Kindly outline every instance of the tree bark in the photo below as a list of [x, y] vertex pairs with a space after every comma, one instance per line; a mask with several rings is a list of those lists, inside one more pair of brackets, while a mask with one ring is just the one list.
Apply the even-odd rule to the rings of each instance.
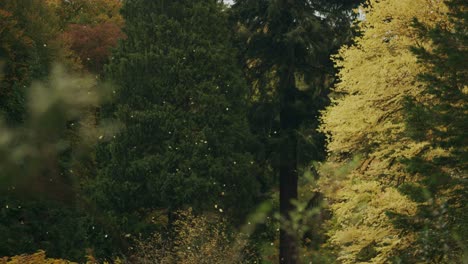
[[[281, 134], [282, 140], [280, 158], [281, 158], [279, 171], [280, 175], [280, 214], [283, 220], [290, 221], [290, 212], [295, 208], [291, 201], [297, 199], [297, 186], [298, 182], [297, 163], [297, 145], [296, 130], [298, 127], [297, 113], [295, 113], [294, 105], [296, 98], [294, 72], [293, 67], [287, 67], [280, 75], [279, 86], [281, 95], [281, 105], [280, 114]], [[286, 229], [283, 222], [280, 229], [280, 264], [294, 264], [298, 262], [298, 256], [297, 239], [291, 230]]]
[[[280, 170], [280, 213], [283, 219], [290, 221], [289, 213], [295, 208], [290, 201], [297, 198], [297, 185], [298, 177], [296, 169], [295, 159], [284, 161], [285, 164], [282, 164]], [[280, 237], [280, 263], [285, 264], [293, 264], [297, 263], [297, 238], [292, 234], [292, 230], [285, 230], [284, 224], [281, 224]], [[285, 154], [290, 158], [290, 153], [282, 153], [281, 157]]]

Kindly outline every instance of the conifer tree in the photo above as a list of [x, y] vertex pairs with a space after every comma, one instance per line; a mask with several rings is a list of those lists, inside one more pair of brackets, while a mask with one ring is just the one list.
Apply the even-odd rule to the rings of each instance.
[[[415, 18], [413, 26], [422, 42], [431, 42], [431, 46], [421, 44], [411, 47], [424, 71], [419, 76], [419, 80], [425, 85], [419, 97], [408, 97], [406, 105], [406, 130], [415, 141], [427, 143], [426, 148], [414, 156], [404, 160], [409, 173], [419, 176], [417, 182], [402, 185], [400, 189], [415, 201], [419, 202], [417, 214], [411, 218], [398, 218], [397, 222], [404, 228], [410, 228], [418, 235], [419, 248], [414, 252], [410, 249], [403, 251], [402, 257], [406, 262], [421, 261], [435, 263], [456, 263], [461, 260], [468, 243], [467, 213], [468, 193], [467, 176], [468, 157], [467, 150], [468, 142], [467, 133], [468, 129], [467, 108], [468, 91], [466, 90], [468, 68], [466, 63], [468, 59], [467, 16], [467, 1], [450, 0], [446, 2], [448, 8], [447, 19], [434, 25], [427, 24]], [[421, 101], [421, 95], [430, 99]]]
[[[279, 0], [275, 1], [257, 0], [238, 0], [234, 6], [234, 18], [240, 25], [237, 32], [244, 38], [240, 46], [244, 47], [243, 59], [246, 65], [246, 72], [252, 85], [251, 91], [253, 103], [251, 113], [251, 123], [257, 135], [261, 138], [265, 148], [262, 155], [268, 160], [267, 165], [279, 174], [280, 204], [280, 213], [283, 220], [287, 222], [294, 207], [292, 201], [297, 198], [298, 174], [313, 160], [317, 161], [324, 159], [324, 136], [316, 132], [319, 110], [328, 104], [327, 93], [333, 78], [333, 68], [329, 56], [350, 37], [350, 28], [352, 17], [347, 11], [358, 1], [329, 1]], [[280, 234], [280, 263], [297, 263], [297, 241], [293, 234], [282, 226]]]
[[114, 216], [125, 231], [133, 234], [147, 227], [149, 223], [145, 218], [160, 209], [167, 209], [170, 215], [178, 208], [191, 205], [196, 211], [211, 210], [240, 219], [254, 204], [260, 188], [255, 173], [256, 164], [248, 149], [252, 144], [246, 116], [246, 85], [240, 70], [237, 66], [235, 50], [231, 46], [226, 14], [222, 11], [223, 6], [216, 1], [188, 0], [166, 1], [133, 0], [124, 2], [122, 13], [126, 21], [124, 31], [127, 36], [113, 55], [112, 60], [107, 69], [107, 77], [118, 84], [113, 103], [103, 109], [103, 116], [117, 119], [122, 125], [120, 132], [109, 136], [111, 142], [102, 146], [99, 152], [100, 173], [90, 186], [93, 198], [102, 209]]

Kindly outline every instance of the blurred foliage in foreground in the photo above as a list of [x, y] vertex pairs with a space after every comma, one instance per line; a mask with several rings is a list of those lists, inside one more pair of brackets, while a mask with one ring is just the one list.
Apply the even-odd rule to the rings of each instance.
[[96, 143], [100, 129], [93, 124], [91, 111], [98, 103], [99, 94], [105, 90], [101, 84], [99, 93], [96, 80], [88, 76], [69, 75], [63, 67], [55, 66], [50, 77], [41, 82], [34, 83], [29, 90], [26, 112], [22, 124], [11, 125], [0, 120], [0, 191], [2, 195], [0, 199], [0, 231], [2, 235], [0, 242], [0, 255], [9, 255], [35, 251], [39, 248], [46, 250], [53, 256], [68, 256], [75, 259], [82, 259], [85, 248], [89, 246], [94, 237], [93, 218], [82, 210], [77, 194], [79, 186], [82, 158], [89, 154], [90, 147]]

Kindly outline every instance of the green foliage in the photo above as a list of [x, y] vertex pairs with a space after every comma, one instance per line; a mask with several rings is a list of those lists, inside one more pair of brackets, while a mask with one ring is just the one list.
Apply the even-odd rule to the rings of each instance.
[[19, 1], [5, 0], [0, 3], [0, 15], [1, 19], [0, 24], [0, 61], [4, 64], [2, 69], [4, 74], [0, 82], [0, 114], [5, 116], [6, 121], [13, 123], [17, 123], [22, 121], [27, 110], [25, 105], [27, 90], [33, 80], [45, 78], [49, 75], [52, 64], [55, 60], [60, 60], [62, 64], [69, 66], [72, 64], [72, 60], [67, 54], [67, 49], [58, 38], [59, 31], [58, 20], [53, 11], [46, 1], [38, 0], [29, 0]]
[[[350, 8], [360, 1], [320, 1], [316, 2], [298, 1], [291, 3], [287, 1], [258, 1], [242, 0], [235, 3], [232, 12], [232, 17], [238, 24], [238, 39], [246, 74], [251, 86], [250, 94], [252, 103], [249, 116], [252, 129], [260, 139], [263, 145], [259, 154], [270, 162], [269, 166], [277, 170], [281, 163], [286, 161], [280, 155], [286, 144], [297, 141], [298, 153], [297, 162], [300, 167], [306, 166], [312, 160], [320, 160], [324, 158], [324, 136], [317, 132], [319, 111], [329, 103], [327, 96], [329, 87], [333, 81], [334, 69], [329, 56], [351, 37], [350, 26], [353, 15], [349, 13]], [[290, 135], [289, 128], [294, 131], [294, 139], [287, 139]]]
[[245, 116], [246, 88], [241, 72], [235, 61], [235, 51], [231, 46], [226, 17], [221, 5], [213, 1], [127, 1], [121, 11], [126, 21], [124, 31], [127, 37], [120, 45], [107, 69], [107, 77], [118, 85], [113, 95], [114, 101], [103, 108], [103, 117], [116, 119], [124, 126], [120, 132], [109, 136], [110, 142], [102, 144], [98, 149], [99, 175], [87, 185], [91, 199], [104, 211], [115, 217], [115, 223], [127, 233], [135, 235], [151, 227], [147, 217], [156, 210], [167, 208], [169, 213], [189, 205], [196, 210], [218, 211], [231, 216], [232, 222], [243, 218], [256, 203], [260, 192], [260, 185], [257, 179], [256, 162], [250, 153], [250, 147], [254, 145]]
[[0, 255], [4, 256], [7, 255], [29, 253], [35, 252], [38, 249], [44, 249], [52, 256], [59, 256], [77, 260], [83, 260], [85, 249], [90, 244], [86, 241], [87, 227], [87, 220], [84, 215], [80, 215], [73, 208], [66, 205], [48, 200], [36, 200], [36, 201], [20, 199], [15, 199], [10, 196], [4, 196], [0, 202], [2, 206], [0, 210], [0, 231], [2, 234], [2, 240], [0, 243]]
[[329, 103], [327, 95], [333, 79], [334, 70], [329, 56], [348, 39], [352, 16], [349, 12], [349, 8], [359, 1], [294, 1], [238, 0], [233, 7], [232, 16], [236, 23], [245, 71], [251, 86], [250, 122], [252, 129], [262, 144], [257, 154], [265, 161], [264, 171], [273, 175], [279, 174], [280, 212], [284, 220], [280, 231], [280, 261], [286, 263], [295, 263], [298, 257], [296, 239], [287, 231], [288, 227], [284, 223], [295, 222], [290, 213], [296, 205], [291, 202], [297, 198], [298, 174], [313, 160], [323, 160], [325, 156], [325, 135], [317, 131], [319, 111]]
[[[72, 143], [67, 137], [74, 126], [72, 120], [76, 120], [86, 111], [88, 107], [97, 103], [97, 95], [94, 91], [95, 80], [88, 78], [71, 77], [60, 68], [56, 68], [54, 73], [47, 82], [34, 84], [30, 90], [28, 101], [28, 115], [21, 126], [9, 126], [2, 124], [2, 135], [0, 143], [0, 154], [2, 158], [0, 165], [2, 169], [1, 180], [15, 185], [16, 189], [25, 188], [37, 189], [47, 193], [49, 189], [41, 183], [54, 182], [59, 186], [55, 189], [60, 192], [66, 197], [70, 187], [62, 181], [69, 182], [68, 178], [72, 172], [65, 174], [58, 169], [59, 161], [58, 156], [68, 151]], [[30, 186], [29, 181], [37, 180], [35, 186]], [[0, 188], [4, 190], [11, 185], [4, 185]], [[84, 134], [92, 131], [80, 131]]]
[[[99, 0], [1, 0], [0, 5], [0, 63], [4, 73], [0, 77], [0, 257], [0, 263], [66, 263], [61, 259], [46, 259], [45, 250], [51, 257], [98, 264], [125, 255], [131, 263], [275, 263], [279, 262], [348, 263], [465, 263], [468, 256], [467, 132], [467, 3], [462, 0], [370, 0], [355, 12], [350, 12], [359, 0], [238, 0], [229, 8], [220, 0]], [[98, 76], [73, 75], [61, 67], [51, 67], [56, 60], [77, 72], [88, 70]], [[107, 80], [116, 84], [113, 90], [98, 82], [104, 67]], [[351, 24], [360, 15], [359, 35]], [[104, 92], [112, 99], [101, 105]], [[323, 166], [311, 161], [328, 158]], [[274, 187], [279, 173], [279, 191]], [[110, 54], [120, 38], [119, 48]]]
[[103, 0], [95, 2], [91, 2], [84, 0], [47, 0], [50, 5], [54, 7], [56, 13], [59, 18], [59, 22], [60, 28], [65, 30], [70, 25], [96, 25], [110, 22], [111, 24], [123, 25], [123, 20], [119, 13], [120, 9], [122, 5], [122, 1], [116, 0]]
[[413, 200], [417, 202], [424, 202], [430, 199], [430, 195], [427, 191], [426, 189], [421, 186], [414, 183], [406, 183], [399, 186], [399, 191], [406, 195], [407, 195]]
[[467, 136], [468, 126], [466, 102], [468, 98], [466, 88], [468, 70], [466, 63], [468, 56], [466, 31], [467, 27], [467, 2], [454, 0], [446, 2], [448, 9], [448, 20], [431, 26], [414, 18], [413, 25], [420, 39], [430, 41], [433, 46], [429, 47], [422, 45], [414, 46], [410, 49], [417, 57], [419, 63], [425, 67], [425, 71], [419, 75], [419, 80], [425, 84], [422, 94], [428, 96], [430, 100], [420, 100], [414, 97], [409, 97], [406, 106], [408, 134], [417, 140], [428, 142], [428, 147], [413, 157], [405, 160], [408, 172], [419, 176], [418, 187], [413, 189], [403, 185], [402, 191], [416, 201], [421, 202], [417, 215], [408, 222], [415, 228], [420, 249], [414, 254], [407, 254], [406, 261], [414, 261], [419, 260], [433, 263], [461, 263], [465, 249], [468, 244], [466, 222], [467, 200], [468, 196], [466, 175], [468, 162], [467, 157]]
[[0, 178], [1, 208], [0, 229], [2, 236], [0, 243], [0, 255], [10, 255], [31, 252], [45, 248], [53, 257], [65, 257], [77, 260], [83, 259], [86, 247], [93, 247], [94, 240], [91, 228], [94, 220], [77, 206], [76, 192], [78, 188], [78, 180], [70, 161], [85, 141], [83, 139], [96, 132], [83, 124], [82, 120], [89, 108], [95, 106], [98, 102], [99, 94], [96, 90], [96, 82], [93, 78], [70, 75], [61, 67], [55, 67], [52, 74], [46, 81], [34, 83], [30, 89], [26, 105], [28, 110], [22, 123], [14, 126], [0, 122]]

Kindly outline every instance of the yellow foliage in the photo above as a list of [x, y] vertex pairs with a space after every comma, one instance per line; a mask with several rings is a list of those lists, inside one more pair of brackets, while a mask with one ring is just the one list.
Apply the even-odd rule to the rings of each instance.
[[[415, 97], [422, 101], [429, 100], [421, 95], [422, 85], [416, 81], [416, 76], [424, 70], [408, 47], [418, 44], [430, 48], [430, 43], [420, 43], [410, 26], [414, 17], [428, 24], [434, 24], [439, 21], [443, 21], [446, 8], [442, 0], [371, 0], [371, 8], [362, 8], [366, 19], [360, 24], [364, 34], [356, 40], [356, 45], [342, 48], [337, 56], [335, 63], [341, 70], [338, 75], [341, 81], [334, 89], [334, 96], [332, 106], [325, 110], [322, 117], [323, 125], [321, 130], [328, 135], [329, 163], [336, 167], [344, 166], [350, 154], [363, 156], [361, 163], [339, 180], [328, 171], [328, 177], [322, 178], [322, 187], [332, 203], [331, 208], [334, 214], [333, 227], [330, 233], [330, 243], [339, 248], [339, 260], [343, 263], [388, 263], [390, 258], [395, 251], [409, 246], [414, 239], [412, 234], [403, 233], [393, 227], [385, 213], [389, 211], [413, 216], [416, 211], [416, 204], [398, 192], [395, 188], [404, 181], [414, 181], [398, 161], [403, 158], [413, 157], [429, 148], [428, 142], [416, 142], [406, 136], [403, 112], [404, 101], [407, 96]], [[428, 155], [441, 152], [439, 150], [431, 150]], [[362, 252], [368, 251], [367, 255]]]
[[443, 8], [442, 1], [420, 0], [416, 1], [406, 0], [400, 1], [389, 0], [385, 1], [372, 1], [373, 9], [366, 12], [366, 19], [363, 23], [364, 37], [357, 39], [357, 45], [342, 49], [338, 56], [344, 60], [335, 60], [337, 66], [344, 68], [338, 75], [341, 81], [335, 88], [334, 92], [346, 95], [334, 99], [332, 108], [324, 112], [323, 120], [325, 124], [323, 130], [330, 133], [329, 150], [334, 153], [347, 152], [353, 153], [372, 150], [377, 146], [377, 150], [387, 150], [385, 154], [391, 154], [395, 149], [399, 149], [411, 142], [403, 141], [401, 135], [404, 129], [401, 112], [404, 98], [409, 95], [418, 95], [421, 91], [419, 84], [415, 82], [415, 76], [422, 70], [415, 57], [409, 50], [409, 45], [415, 45], [417, 40], [410, 27], [413, 17], [417, 17], [426, 22], [435, 22]]
[[23, 255], [11, 257], [8, 257], [0, 258], [0, 264], [77, 264], [77, 263], [61, 259], [56, 259], [46, 258], [46, 254], [45, 251], [37, 251], [39, 252], [29, 255]]
[[229, 233], [224, 222], [220, 217], [214, 216], [195, 216], [190, 209], [178, 213], [177, 219], [173, 224], [175, 233], [175, 237], [171, 238], [166, 237], [160, 233], [156, 233], [153, 237], [145, 241], [137, 241], [137, 245], [135, 259], [136, 263], [179, 263], [183, 264], [238, 263], [244, 263], [245, 258], [250, 255], [247, 245], [247, 239], [241, 235]]
[[[63, 259], [55, 259], [46, 257], [46, 251], [40, 250], [33, 254], [26, 254], [10, 257], [4, 257], [0, 258], [0, 264], [78, 264], [78, 263]], [[98, 264], [99, 262], [90, 256], [88, 256], [88, 260], [85, 264]], [[115, 264], [122, 264], [123, 262], [118, 258], [112, 262]], [[103, 262], [103, 264], [111, 264], [108, 262]]]
[[391, 255], [392, 250], [396, 247], [407, 246], [411, 241], [412, 237], [401, 237], [400, 232], [392, 227], [385, 212], [390, 211], [403, 214], [414, 214], [416, 211], [416, 206], [407, 197], [403, 196], [396, 190], [390, 187], [387, 188], [378, 182], [374, 181], [363, 181], [361, 182], [349, 182], [349, 188], [342, 188], [336, 193], [334, 198], [341, 202], [334, 203], [331, 207], [335, 214], [335, 220], [338, 225], [335, 230], [331, 232], [331, 242], [338, 245], [345, 245], [340, 252], [340, 260], [346, 263], [355, 263], [355, 257], [364, 248], [370, 244], [374, 243], [374, 250], [378, 253], [377, 257], [373, 259], [374, 263], [384, 263]]

